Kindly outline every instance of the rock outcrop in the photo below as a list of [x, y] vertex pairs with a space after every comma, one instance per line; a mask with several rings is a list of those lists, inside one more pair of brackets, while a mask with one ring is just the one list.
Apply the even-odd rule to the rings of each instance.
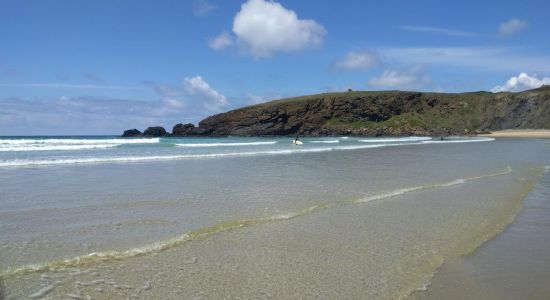
[[317, 136], [322, 135], [367, 135], [371, 136], [392, 135], [434, 135], [473, 134], [490, 130], [530, 128], [550, 128], [550, 86], [544, 86], [540, 88], [518, 93], [497, 93], [483, 92], [461, 93], [428, 93], [395, 91], [369, 92], [350, 91], [342, 93], [330, 93], [278, 100], [242, 108], [208, 117], [200, 122], [198, 127], [188, 124], [179, 124], [174, 127], [172, 135], [183, 136], [199, 135], [220, 136], [232, 135], [238, 136], [301, 135]]
[[164, 128], [159, 126], [155, 126], [157, 127], [149, 127], [143, 132], [143, 136], [148, 137], [158, 137], [167, 136], [168, 134]]
[[181, 124], [181, 123], [174, 126], [172, 132], [172, 136], [185, 136], [200, 135], [204, 135], [204, 131], [202, 128], [196, 127], [193, 123]]
[[137, 137], [142, 136], [142, 132], [136, 129], [128, 129], [130, 130], [125, 130], [123, 134], [122, 133], [122, 137]]

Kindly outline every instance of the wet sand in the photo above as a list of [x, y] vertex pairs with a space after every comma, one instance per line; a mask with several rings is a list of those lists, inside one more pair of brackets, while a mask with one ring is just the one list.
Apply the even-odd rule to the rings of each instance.
[[[500, 139], [488, 142], [458, 143], [454, 141], [348, 152], [331, 151], [301, 155], [246, 157], [132, 164], [42, 167], [0, 170], [3, 209], [0, 214], [2, 232], [0, 274], [5, 286], [4, 297], [8, 299], [88, 299], [318, 299], [407, 299], [412, 291], [426, 288], [441, 263], [461, 262], [461, 258], [501, 232], [521, 209], [523, 200], [537, 182], [543, 166], [550, 165], [547, 140]], [[461, 286], [454, 283], [447, 291]]]
[[480, 136], [484, 136], [497, 138], [501, 137], [512, 138], [550, 138], [550, 130], [540, 129], [542, 130], [508, 130], [494, 131], [489, 134], [480, 134]]
[[523, 208], [516, 218], [515, 222], [508, 226], [504, 232], [483, 245], [473, 253], [463, 258], [446, 262], [436, 273], [429, 288], [424, 292], [417, 292], [410, 298], [415, 300], [450, 299], [548, 299], [550, 295], [550, 242], [548, 231], [550, 227], [550, 175], [547, 168], [546, 173], [523, 202]]

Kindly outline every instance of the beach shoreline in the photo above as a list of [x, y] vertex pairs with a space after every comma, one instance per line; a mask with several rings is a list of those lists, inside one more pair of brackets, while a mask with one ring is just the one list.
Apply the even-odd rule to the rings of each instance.
[[550, 206], [544, 195], [548, 193], [550, 180], [548, 173], [549, 166], [545, 166], [544, 172], [528, 195], [522, 200], [521, 210], [514, 217], [512, 222], [501, 232], [481, 245], [471, 253], [466, 256], [447, 261], [436, 270], [427, 289], [413, 292], [409, 299], [416, 300], [445, 299], [540, 299], [545, 297], [550, 291], [545, 283], [550, 273], [542, 262], [548, 260], [547, 251], [550, 245], [550, 240], [546, 238], [544, 224], [548, 224], [547, 212], [550, 210]]
[[490, 137], [499, 138], [550, 138], [550, 130], [544, 129], [511, 129], [509, 130], [503, 130], [493, 131], [487, 134], [479, 134], [478, 136]]

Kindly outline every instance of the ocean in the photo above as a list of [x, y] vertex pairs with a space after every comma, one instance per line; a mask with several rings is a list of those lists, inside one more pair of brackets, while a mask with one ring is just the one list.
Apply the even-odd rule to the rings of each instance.
[[523, 201], [545, 177], [550, 161], [550, 141], [541, 139], [495, 139], [483, 137], [432, 138], [428, 137], [344, 137], [302, 138], [303, 146], [292, 145], [288, 137], [228, 138], [135, 138], [90, 137], [0, 137], [0, 295], [9, 299], [71, 298], [80, 299], [243, 299], [349, 298], [386, 299], [406, 298], [429, 287], [438, 269], [447, 262], [470, 255], [505, 229], [522, 209]]

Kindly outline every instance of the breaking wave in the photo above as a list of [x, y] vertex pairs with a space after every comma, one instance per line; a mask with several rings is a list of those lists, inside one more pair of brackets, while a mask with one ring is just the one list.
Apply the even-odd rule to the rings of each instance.
[[30, 144], [37, 145], [49, 145], [53, 144], [58, 145], [78, 145], [101, 144], [144, 144], [159, 143], [161, 138], [138, 138], [134, 139], [130, 138], [104, 139], [70, 139], [65, 139], [0, 139], [0, 147], [3, 147], [5, 145], [26, 145]]
[[245, 142], [223, 143], [188, 143], [184, 144], [180, 143], [176, 144], [176, 146], [183, 147], [190, 147], [194, 148], [207, 147], [225, 147], [246, 146], [255, 146], [268, 145], [272, 145], [277, 143], [277, 141], [268, 141], [266, 142]]
[[307, 141], [310, 143], [328, 143], [326, 144], [340, 143], [340, 141], [338, 140], [315, 140], [311, 141]]
[[368, 143], [378, 143], [383, 142], [381, 143], [392, 142], [402, 142], [423, 141], [432, 140], [432, 138], [428, 137], [422, 137], [410, 136], [412, 137], [407, 137], [387, 138], [380, 138], [362, 139], [358, 140], [359, 142]]
[[492, 138], [488, 138], [482, 137], [484, 138], [474, 137], [476, 138], [462, 139], [450, 138], [442, 140], [436, 140], [422, 141], [423, 144], [438, 144], [457, 143], [463, 143], [482, 142], [493, 141], [496, 139]]
[[260, 156], [261, 155], [284, 155], [306, 153], [313, 153], [335, 151], [368, 149], [386, 147], [393, 147], [411, 145], [420, 145], [434, 143], [451, 143], [484, 142], [495, 140], [491, 138], [476, 138], [478, 139], [460, 140], [426, 141], [380, 144], [356, 145], [315, 148], [298, 148], [257, 151], [233, 152], [215, 153], [193, 154], [169, 155], [131, 156], [101, 157], [46, 159], [17, 159], [0, 161], [0, 168], [58, 165], [84, 164], [101, 163], [121, 163], [134, 162], [163, 161], [193, 159], [207, 159], [229, 157]]
[[78, 150], [82, 150], [103, 149], [110, 148], [120, 146], [117, 144], [101, 144], [79, 145], [42, 145], [22, 144], [25, 146], [7, 147], [0, 147], [0, 152], [14, 152], [21, 151], [19, 152], [33, 151], [59, 151]]
[[65, 151], [86, 150], [111, 148], [126, 144], [152, 144], [161, 142], [159, 138], [143, 138], [139, 139], [0, 139], [0, 152], [16, 152], [39, 151]]

